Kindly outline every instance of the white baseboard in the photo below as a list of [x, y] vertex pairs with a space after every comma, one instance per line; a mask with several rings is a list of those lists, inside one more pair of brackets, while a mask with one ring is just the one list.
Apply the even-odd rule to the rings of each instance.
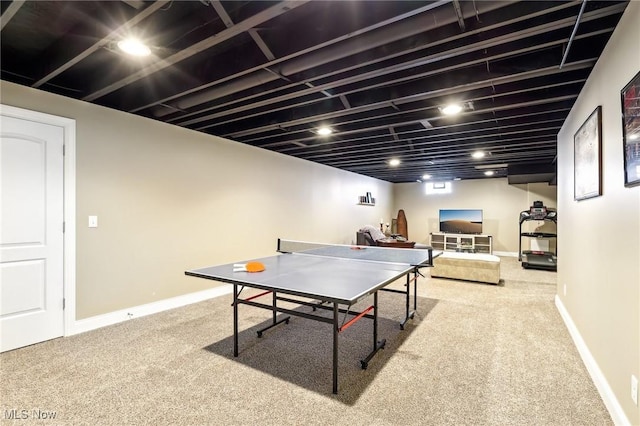
[[222, 285], [222, 286], [184, 295], [125, 309], [80, 320], [75, 321], [66, 335], [68, 336], [85, 332], [126, 321], [131, 319], [145, 316], [188, 305], [232, 293], [232, 285]]
[[493, 251], [493, 253], [492, 254], [497, 256], [512, 257], [518, 257], [518, 253], [516, 252], [507, 252], [497, 251]]
[[571, 317], [561, 301], [560, 297], [556, 294], [555, 303], [557, 308], [563, 320], [594, 383], [615, 425], [622, 426], [632, 426], [629, 420], [626, 416], [614, 393], [588, 348]]

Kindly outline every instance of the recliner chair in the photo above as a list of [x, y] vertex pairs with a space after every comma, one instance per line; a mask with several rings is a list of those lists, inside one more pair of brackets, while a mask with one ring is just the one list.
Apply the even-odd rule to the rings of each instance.
[[359, 245], [364, 245], [375, 246], [376, 244], [372, 237], [371, 236], [368, 232], [361, 231], [357, 231], [356, 238], [356, 244]]

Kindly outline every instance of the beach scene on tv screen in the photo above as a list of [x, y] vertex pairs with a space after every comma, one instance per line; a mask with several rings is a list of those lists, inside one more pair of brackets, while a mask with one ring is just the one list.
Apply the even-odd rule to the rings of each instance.
[[478, 234], [482, 233], [482, 210], [440, 210], [440, 232], [457, 233]]

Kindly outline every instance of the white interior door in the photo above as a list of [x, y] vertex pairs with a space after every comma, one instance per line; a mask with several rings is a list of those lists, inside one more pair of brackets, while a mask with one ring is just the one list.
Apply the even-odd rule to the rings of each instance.
[[64, 203], [63, 199], [64, 177], [64, 129], [58, 126], [2, 115], [0, 125], [0, 203], [0, 352], [17, 348], [62, 336], [64, 332], [64, 313], [63, 308], [64, 286], [64, 241], [63, 237]]

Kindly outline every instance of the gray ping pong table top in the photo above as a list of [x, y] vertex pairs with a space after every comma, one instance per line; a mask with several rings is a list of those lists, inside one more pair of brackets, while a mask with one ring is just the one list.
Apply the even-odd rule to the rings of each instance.
[[[374, 247], [367, 247], [356, 249], [350, 246], [327, 246], [296, 253], [290, 253], [186, 271], [188, 275], [257, 288], [350, 305], [401, 277], [428, 261], [428, 250], [394, 249], [386, 249]], [[259, 261], [265, 265], [265, 271], [254, 273], [233, 271], [233, 263], [245, 263], [250, 261]]]

